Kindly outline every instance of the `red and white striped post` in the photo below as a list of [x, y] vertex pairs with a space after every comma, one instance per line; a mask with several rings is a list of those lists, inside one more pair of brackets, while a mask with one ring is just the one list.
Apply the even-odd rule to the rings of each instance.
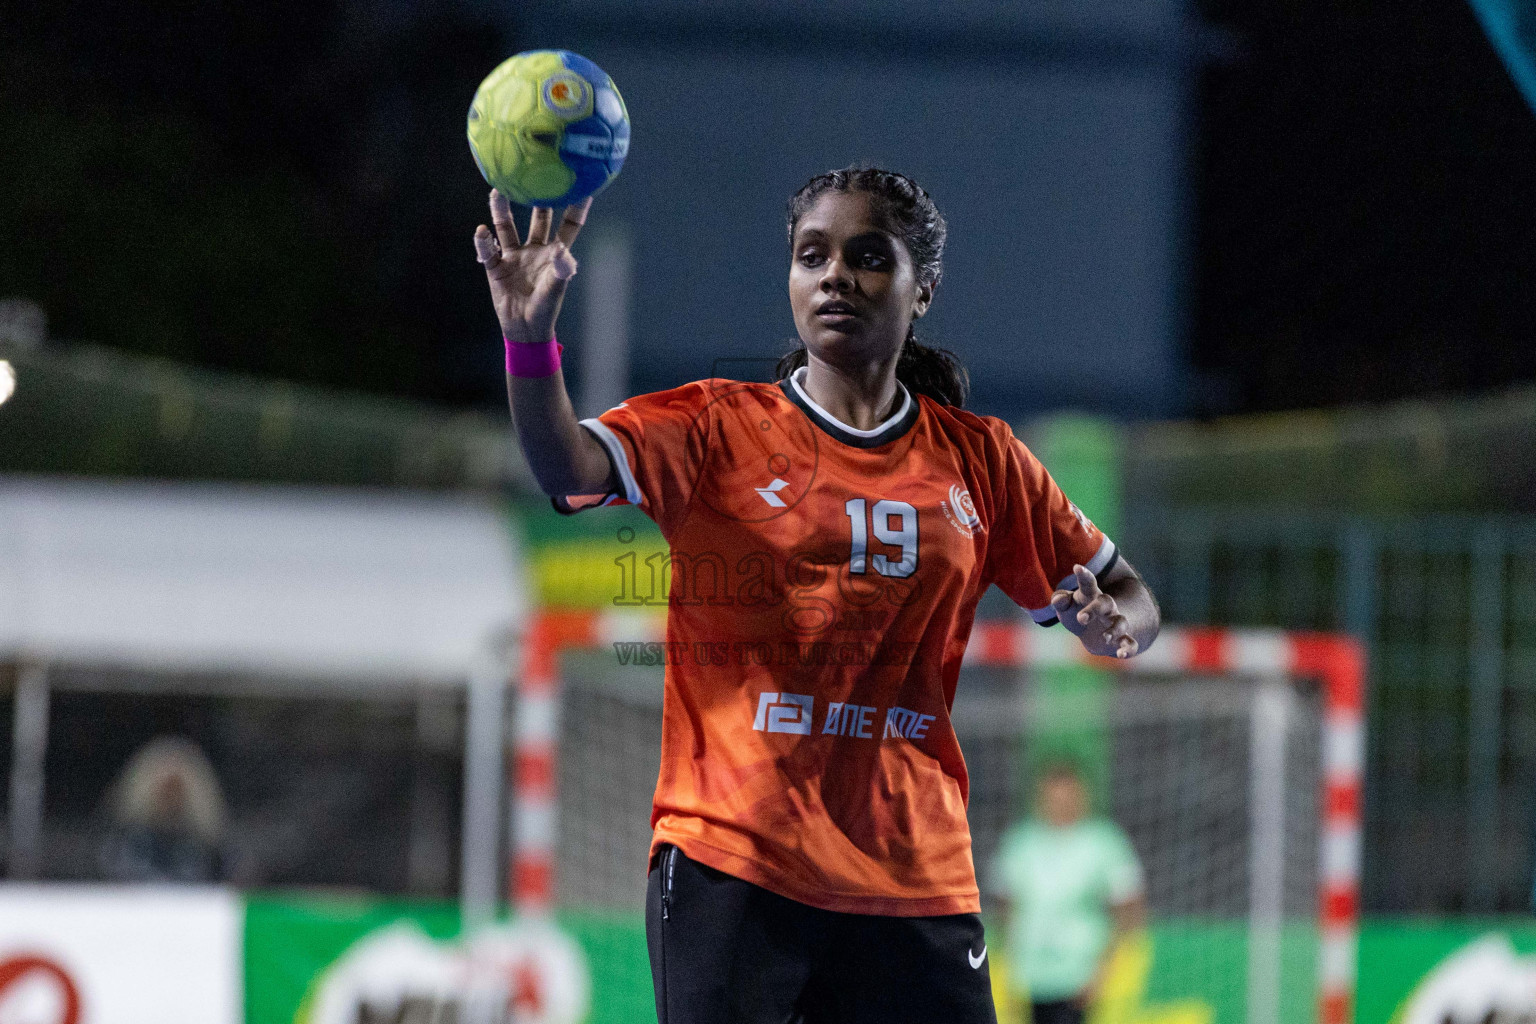
[[1300, 665], [1299, 674], [1311, 667], [1325, 681], [1326, 693], [1323, 745], [1324, 816], [1322, 832], [1320, 908], [1320, 1024], [1348, 1024], [1352, 1019], [1357, 970], [1360, 868], [1362, 857], [1362, 787], [1365, 745], [1364, 710], [1364, 658], [1358, 645], [1314, 642], [1310, 649], [1297, 652], [1311, 662]]
[[558, 650], [549, 643], [547, 619], [536, 619], [523, 643], [514, 727], [512, 844], [513, 852], [509, 887], [518, 915], [545, 914], [553, 907], [555, 842], [557, 822], [556, 778], [559, 710]]
[[[1087, 663], [1135, 674], [1191, 673], [1304, 677], [1319, 679], [1323, 686], [1321, 875], [1319, 898], [1320, 954], [1318, 1024], [1350, 1024], [1356, 980], [1361, 845], [1365, 664], [1362, 649], [1352, 638], [1333, 634], [1164, 627], [1154, 648], [1127, 662], [1090, 657], [1066, 630], [1040, 630], [1027, 622], [977, 622], [963, 658], [968, 666], [1021, 667]], [[520, 913], [545, 913], [553, 906], [559, 654], [566, 649], [592, 647], [622, 640], [664, 641], [665, 619], [653, 613], [546, 612], [535, 619], [524, 646], [514, 765], [515, 830], [511, 888]]]
[[600, 621], [594, 612], [545, 612], [534, 617], [524, 638], [518, 684], [512, 765], [512, 827], [509, 890], [518, 915], [547, 915], [554, 906], [559, 716], [559, 656], [567, 649], [593, 646], [593, 627]]

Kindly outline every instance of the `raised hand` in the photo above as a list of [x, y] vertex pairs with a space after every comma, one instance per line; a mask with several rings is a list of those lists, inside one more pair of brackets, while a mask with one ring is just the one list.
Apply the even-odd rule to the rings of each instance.
[[1093, 573], [1081, 564], [1073, 566], [1078, 589], [1054, 591], [1050, 602], [1062, 624], [1079, 636], [1086, 649], [1091, 653], [1125, 659], [1134, 656], [1140, 648], [1138, 642], [1131, 632], [1127, 617], [1122, 614], [1114, 597], [1102, 591]]
[[504, 336], [514, 342], [535, 343], [548, 342], [554, 335], [554, 328], [569, 280], [575, 275], [578, 266], [569, 248], [581, 230], [591, 206], [591, 198], [565, 209], [554, 239], [550, 235], [554, 211], [546, 207], [533, 208], [526, 241], [520, 240], [508, 200], [493, 188], [489, 198], [495, 234], [483, 224], [477, 227], [474, 239], [478, 262], [484, 265], [495, 308]]

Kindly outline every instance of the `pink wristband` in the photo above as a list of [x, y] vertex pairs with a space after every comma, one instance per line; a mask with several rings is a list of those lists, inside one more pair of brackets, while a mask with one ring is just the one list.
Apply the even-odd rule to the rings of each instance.
[[560, 369], [560, 357], [563, 347], [553, 337], [548, 343], [523, 343], [504, 338], [506, 350], [506, 370], [509, 376], [528, 378], [538, 378], [550, 376]]

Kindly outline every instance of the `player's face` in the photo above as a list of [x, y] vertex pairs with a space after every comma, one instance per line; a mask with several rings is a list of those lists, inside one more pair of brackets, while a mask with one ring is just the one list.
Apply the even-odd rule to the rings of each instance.
[[1082, 782], [1073, 775], [1053, 774], [1042, 781], [1039, 790], [1039, 807], [1042, 817], [1051, 824], [1059, 827], [1071, 824], [1085, 817], [1088, 810], [1087, 792]]
[[899, 350], [912, 320], [926, 311], [932, 296], [932, 287], [918, 281], [910, 253], [903, 242], [880, 225], [874, 217], [869, 194], [860, 192], [829, 192], [822, 195], [796, 226], [788, 288], [798, 333], [812, 354], [823, 361], [846, 365], [892, 359]]

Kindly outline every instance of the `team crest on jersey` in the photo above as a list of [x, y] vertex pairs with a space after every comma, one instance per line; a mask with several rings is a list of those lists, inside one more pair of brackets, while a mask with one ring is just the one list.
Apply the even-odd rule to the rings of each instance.
[[948, 500], [939, 502], [946, 519], [962, 534], [969, 537], [983, 529], [980, 519], [968, 490], [957, 484], [952, 484], [949, 490]]

